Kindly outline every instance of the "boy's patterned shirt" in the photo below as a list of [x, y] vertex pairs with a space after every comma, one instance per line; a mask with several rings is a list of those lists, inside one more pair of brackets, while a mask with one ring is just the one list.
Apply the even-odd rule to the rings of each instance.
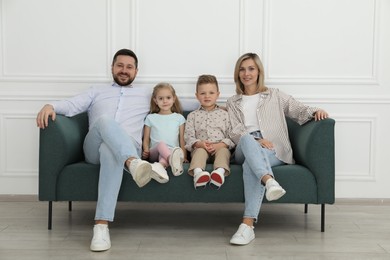
[[236, 145], [228, 138], [228, 133], [230, 125], [228, 113], [227, 111], [217, 106], [213, 110], [209, 111], [206, 110], [201, 107], [198, 109], [192, 112], [187, 116], [187, 120], [185, 128], [185, 132], [184, 136], [186, 145], [185, 146], [186, 149], [191, 152], [193, 149], [192, 145], [198, 141], [205, 140], [216, 143], [222, 142], [228, 145], [229, 149], [231, 149]]

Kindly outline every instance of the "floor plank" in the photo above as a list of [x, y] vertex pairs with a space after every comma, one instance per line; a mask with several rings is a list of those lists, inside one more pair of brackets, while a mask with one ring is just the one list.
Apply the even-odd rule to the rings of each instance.
[[326, 229], [324, 233], [320, 232], [320, 205], [310, 205], [308, 214], [304, 214], [302, 205], [288, 204], [264, 204], [259, 221], [255, 228], [256, 238], [252, 243], [246, 246], [231, 246], [228, 241], [239, 225], [243, 209], [243, 204], [206, 204], [202, 203], [190, 204], [156, 203], [118, 203], [115, 222], [110, 225], [112, 247], [108, 252], [95, 253], [89, 251], [96, 202], [73, 202], [73, 211], [69, 213], [67, 202], [57, 202], [53, 204], [53, 230], [47, 230], [47, 202], [38, 202], [36, 196], [18, 196], [0, 195], [0, 260], [15, 259], [131, 259], [185, 259], [208, 259], [213, 260], [260, 259], [390, 259], [390, 200], [339, 200], [333, 205], [326, 205]]

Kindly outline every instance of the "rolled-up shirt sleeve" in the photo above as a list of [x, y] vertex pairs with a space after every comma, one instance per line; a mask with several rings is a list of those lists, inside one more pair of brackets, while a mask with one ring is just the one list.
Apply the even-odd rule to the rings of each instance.
[[89, 89], [76, 96], [59, 101], [54, 101], [50, 103], [53, 107], [55, 112], [58, 114], [64, 115], [70, 117], [87, 111], [91, 104], [93, 100], [93, 88], [89, 88]]

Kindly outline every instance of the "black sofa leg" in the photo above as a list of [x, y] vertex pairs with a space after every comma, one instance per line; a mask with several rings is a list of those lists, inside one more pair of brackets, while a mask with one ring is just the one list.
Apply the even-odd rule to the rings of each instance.
[[321, 204], [321, 232], [324, 232], [325, 230], [325, 204]]
[[68, 211], [72, 211], [72, 201], [69, 201], [68, 204]]
[[51, 230], [52, 228], [52, 201], [49, 201], [48, 210], [48, 230]]
[[307, 214], [308, 212], [308, 204], [305, 204], [304, 207], [304, 213]]

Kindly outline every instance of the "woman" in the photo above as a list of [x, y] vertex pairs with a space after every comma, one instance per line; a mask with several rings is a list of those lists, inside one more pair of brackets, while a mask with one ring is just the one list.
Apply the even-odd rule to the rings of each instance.
[[313, 119], [320, 120], [327, 118], [328, 114], [324, 110], [314, 107], [309, 107], [299, 102], [292, 97], [276, 89], [268, 88], [264, 85], [264, 71], [262, 63], [258, 55], [254, 53], [248, 53], [241, 56], [238, 60], [235, 67], [234, 78], [236, 85], [236, 95], [228, 99], [227, 104], [231, 127], [230, 137], [237, 146], [235, 154], [235, 160], [243, 165], [243, 175], [245, 202], [245, 209], [242, 223], [229, 242], [238, 245], [245, 245], [251, 242], [255, 237], [253, 224], [257, 221], [264, 194], [264, 192], [268, 201], [276, 200], [282, 197], [286, 192], [275, 179], [271, 167], [286, 164], [294, 164], [293, 153], [289, 139], [287, 125], [285, 117], [289, 117], [301, 125]]

